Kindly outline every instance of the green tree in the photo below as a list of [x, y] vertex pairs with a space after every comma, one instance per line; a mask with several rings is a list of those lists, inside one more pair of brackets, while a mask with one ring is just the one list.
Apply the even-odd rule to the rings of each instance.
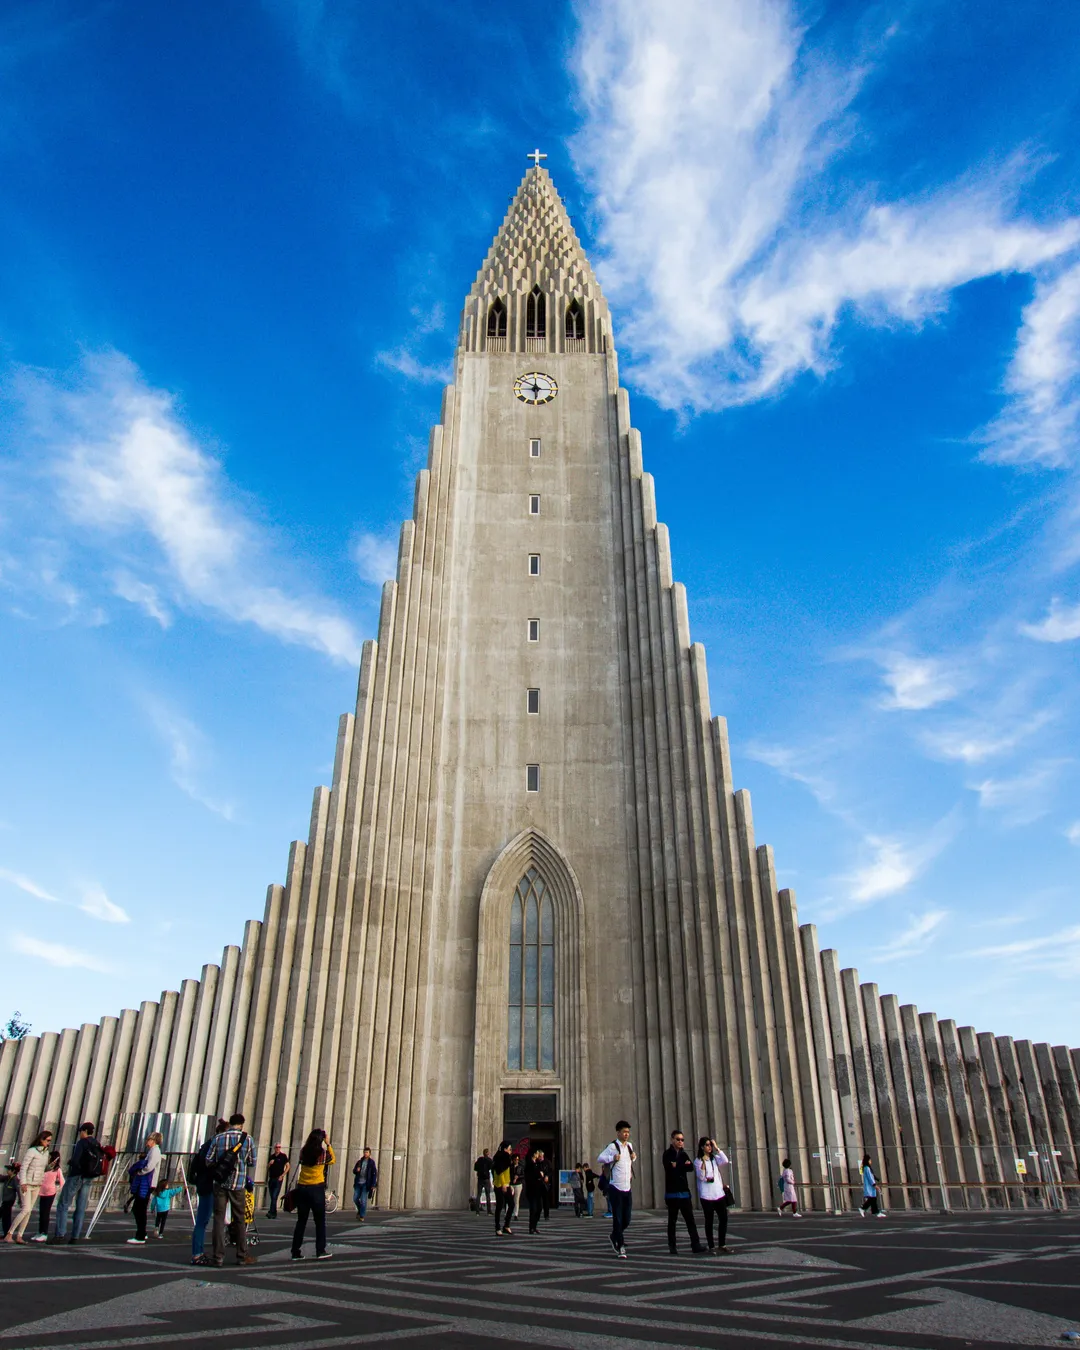
[[32, 1030], [30, 1024], [22, 1020], [20, 1011], [16, 1010], [7, 1021], [0, 1039], [22, 1039]]

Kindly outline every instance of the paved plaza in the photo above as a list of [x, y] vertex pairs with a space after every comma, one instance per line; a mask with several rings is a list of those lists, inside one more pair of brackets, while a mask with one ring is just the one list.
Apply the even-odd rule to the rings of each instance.
[[141, 1249], [125, 1246], [129, 1224], [110, 1218], [89, 1244], [0, 1249], [0, 1344], [7, 1350], [89, 1350], [181, 1344], [314, 1350], [319, 1347], [386, 1344], [478, 1350], [501, 1346], [611, 1347], [757, 1347], [769, 1342], [828, 1347], [939, 1347], [1064, 1344], [1063, 1333], [1080, 1328], [1080, 1216], [905, 1217], [862, 1221], [854, 1217], [783, 1220], [766, 1216], [732, 1216], [730, 1256], [668, 1255], [662, 1215], [636, 1213], [625, 1262], [613, 1258], [602, 1217], [578, 1220], [560, 1209], [534, 1238], [520, 1226], [509, 1239], [495, 1236], [489, 1219], [458, 1213], [375, 1215], [361, 1228], [348, 1213], [331, 1218], [332, 1261], [297, 1261], [289, 1259], [290, 1219], [263, 1223], [256, 1267], [207, 1270], [188, 1265], [189, 1231], [175, 1213], [165, 1238]]

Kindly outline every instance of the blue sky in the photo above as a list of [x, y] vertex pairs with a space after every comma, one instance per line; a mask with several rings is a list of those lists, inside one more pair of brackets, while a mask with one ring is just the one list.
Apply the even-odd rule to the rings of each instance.
[[1077, 1044], [1080, 962], [1077, 649], [1080, 644], [1080, 209], [1076, 87], [1080, 10], [1054, 2], [789, 5], [750, 0], [609, 0], [525, 12], [479, 4], [370, 6], [294, 0], [165, 6], [10, 2], [0, 12], [0, 896], [7, 939], [3, 1004], [43, 1030], [88, 1021], [176, 986], [239, 937], [306, 826], [312, 788], [330, 777], [337, 716], [353, 704], [359, 643], [374, 630], [378, 599], [450, 367], [460, 306], [535, 144], [540, 145], [613, 305], [621, 367], [698, 639], [707, 645], [714, 711], [728, 716], [738, 785], [752, 789], [757, 830], [825, 945], [901, 999], [983, 1029]]

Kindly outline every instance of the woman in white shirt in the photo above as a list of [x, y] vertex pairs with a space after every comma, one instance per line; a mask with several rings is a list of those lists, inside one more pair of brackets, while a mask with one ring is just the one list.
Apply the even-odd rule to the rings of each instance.
[[[694, 1165], [700, 1202], [703, 1210], [708, 1251], [712, 1252], [718, 1248], [721, 1253], [730, 1253], [733, 1249], [726, 1245], [727, 1216], [729, 1199], [720, 1169], [730, 1161], [713, 1139], [703, 1137], [699, 1141]], [[717, 1226], [716, 1243], [714, 1248], [714, 1220]]]

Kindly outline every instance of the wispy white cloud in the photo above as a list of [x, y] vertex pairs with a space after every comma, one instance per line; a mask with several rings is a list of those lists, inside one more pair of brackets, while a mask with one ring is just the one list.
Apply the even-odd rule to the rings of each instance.
[[1008, 753], [1055, 719], [1054, 711], [1044, 709], [1023, 720], [1005, 719], [998, 723], [982, 720], [969, 720], [958, 726], [923, 730], [920, 740], [935, 758], [973, 764]]
[[52, 966], [63, 969], [81, 968], [100, 973], [111, 973], [112, 967], [100, 959], [88, 953], [61, 944], [45, 941], [23, 933], [14, 933], [10, 939], [10, 947], [18, 954], [42, 961]]
[[112, 579], [115, 594], [140, 608], [164, 629], [171, 627], [172, 617], [162, 600], [156, 587], [135, 577], [124, 569], [114, 573]]
[[380, 585], [396, 575], [397, 569], [398, 546], [396, 542], [366, 532], [358, 538], [353, 547], [353, 553], [361, 578], [374, 585]]
[[962, 686], [958, 672], [935, 658], [913, 657], [900, 653], [882, 653], [876, 659], [883, 669], [882, 679], [888, 691], [879, 706], [892, 710], [923, 710], [954, 699]]
[[823, 907], [823, 917], [833, 919], [842, 917], [906, 890], [953, 841], [961, 825], [959, 809], [955, 809], [931, 826], [903, 836], [866, 833], [860, 844], [861, 859], [851, 871], [837, 878], [841, 895], [829, 900]]
[[[666, 407], [699, 409], [723, 407], [769, 396], [805, 370], [823, 374], [834, 362], [833, 337], [841, 316], [854, 315], [865, 324], [918, 324], [942, 311], [954, 289], [976, 278], [1015, 272], [1033, 273], [1066, 255], [1080, 240], [1078, 221], [1043, 224], [1020, 217], [1014, 206], [1017, 186], [1032, 166], [1019, 154], [1003, 173], [951, 183], [908, 200], [883, 200], [868, 183], [846, 193], [823, 176], [856, 131], [851, 105], [871, 63], [869, 55], [831, 66], [808, 49], [794, 6], [781, 0], [688, 0], [661, 6], [649, 0], [596, 0], [578, 6], [579, 31], [572, 62], [586, 116], [573, 150], [582, 176], [595, 185], [605, 285], [615, 302], [632, 296], [634, 316], [624, 328], [638, 385]], [[1017, 354], [1025, 370], [1041, 361]], [[1027, 327], [1039, 328], [1040, 315], [1032, 312]]]
[[988, 778], [968, 785], [978, 795], [980, 807], [998, 814], [1003, 824], [1014, 826], [1029, 824], [1047, 814], [1052, 805], [1052, 790], [1056, 785], [1065, 766], [1071, 762], [1067, 758], [1040, 762], [1013, 776], [1006, 778]]
[[0, 880], [5, 881], [37, 899], [48, 902], [61, 903], [58, 897], [52, 894], [29, 877], [24, 874], [6, 869], [0, 869]]
[[893, 939], [875, 952], [875, 959], [880, 962], [900, 960], [921, 954], [931, 943], [941, 926], [948, 917], [948, 910], [932, 910], [920, 916], [913, 916], [905, 929]]
[[1023, 625], [1021, 630], [1025, 635], [1038, 641], [1055, 644], [1080, 639], [1080, 604], [1070, 606], [1062, 604], [1058, 597], [1054, 597], [1051, 601], [1048, 613], [1042, 621], [1035, 624]]
[[403, 376], [410, 380], [425, 384], [445, 384], [451, 381], [453, 374], [452, 365], [448, 362], [426, 362], [416, 356], [409, 346], [402, 345], [395, 348], [377, 352], [375, 358], [376, 364], [383, 368]]
[[202, 768], [208, 756], [208, 748], [206, 736], [195, 723], [175, 710], [159, 697], [144, 693], [141, 700], [154, 727], [168, 747], [170, 776], [177, 787], [199, 804], [228, 821], [234, 819], [234, 807], [232, 803], [219, 801], [204, 791], [199, 780]]
[[130, 917], [124, 909], [112, 901], [101, 886], [93, 884], [85, 888], [79, 908], [89, 916], [101, 922], [114, 923], [130, 923]]
[[970, 957], [985, 960], [1001, 960], [1009, 962], [1013, 969], [1044, 972], [1066, 979], [1073, 980], [1080, 976], [1080, 925], [1073, 925], [1041, 937], [1019, 939], [1013, 942], [976, 949], [967, 953]]
[[1036, 462], [1057, 466], [1076, 460], [1080, 430], [1080, 262], [1059, 274], [1039, 280], [1033, 299], [1024, 311], [1016, 348], [1006, 379], [1008, 402], [1003, 414], [984, 432], [987, 458], [1003, 462]]
[[1070, 824], [1065, 831], [1065, 836], [1070, 843], [1080, 847], [1080, 819]]
[[[87, 357], [74, 384], [39, 374], [23, 381], [24, 400], [36, 433], [53, 459], [63, 507], [75, 524], [93, 529], [101, 539], [121, 541], [125, 551], [149, 544], [148, 567], [158, 567], [168, 579], [174, 598], [254, 626], [283, 641], [308, 646], [341, 661], [358, 662], [361, 644], [351, 624], [321, 600], [297, 596], [266, 579], [280, 571], [267, 532], [242, 510], [219, 465], [183, 424], [170, 393], [150, 387], [130, 360], [114, 352]], [[136, 579], [126, 569], [112, 570], [113, 589], [163, 623], [166, 611], [155, 586]]]

